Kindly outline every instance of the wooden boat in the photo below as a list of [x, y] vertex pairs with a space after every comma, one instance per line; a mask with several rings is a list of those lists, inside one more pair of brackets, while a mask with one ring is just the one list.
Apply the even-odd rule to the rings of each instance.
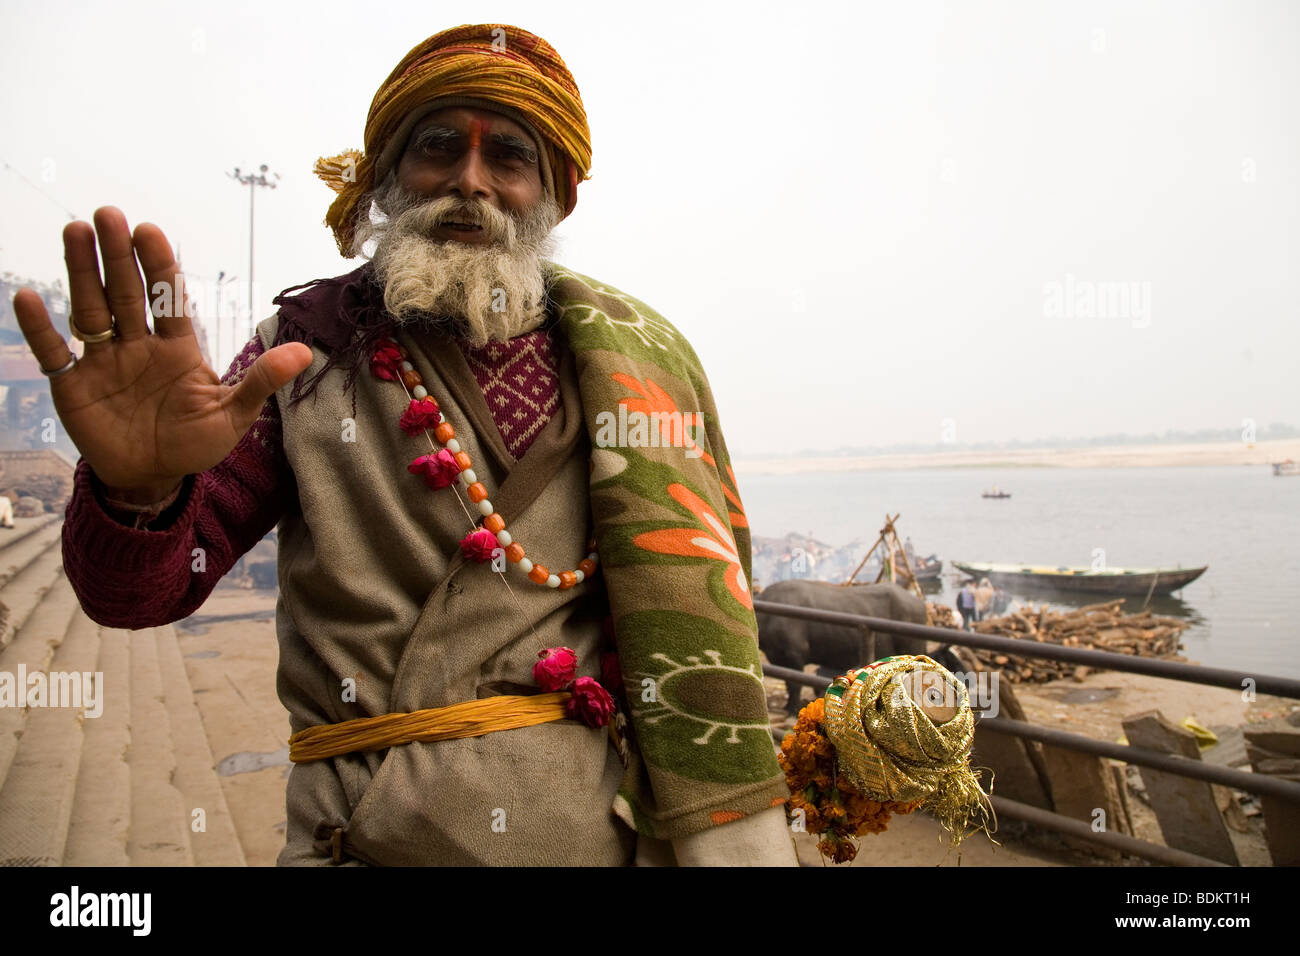
[[994, 485], [991, 490], [985, 490], [982, 494], [982, 498], [990, 499], [999, 499], [1010, 498], [1011, 494], [1001, 490], [995, 485]]
[[918, 581], [925, 581], [938, 580], [941, 574], [943, 563], [935, 554], [924, 558], [914, 557], [912, 561], [913, 573]]
[[1109, 568], [1105, 569], [1030, 566], [1026, 565], [952, 562], [953, 566], [976, 579], [987, 577], [993, 585], [1021, 592], [1028, 590], [1145, 596], [1149, 594], [1166, 595], [1185, 586], [1201, 576], [1209, 567], [1164, 569]]

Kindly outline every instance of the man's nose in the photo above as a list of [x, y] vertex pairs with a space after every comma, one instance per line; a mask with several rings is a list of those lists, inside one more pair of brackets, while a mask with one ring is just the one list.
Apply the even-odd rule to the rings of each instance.
[[488, 172], [481, 153], [477, 146], [470, 146], [461, 156], [453, 169], [448, 184], [448, 191], [464, 199], [477, 198], [488, 199], [490, 195]]

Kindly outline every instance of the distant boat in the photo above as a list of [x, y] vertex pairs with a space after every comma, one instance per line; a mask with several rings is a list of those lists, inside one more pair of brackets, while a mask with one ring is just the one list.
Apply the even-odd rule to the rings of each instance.
[[1157, 569], [1108, 568], [1104, 569], [1030, 566], [1026, 565], [952, 562], [953, 566], [974, 578], [986, 577], [996, 586], [1019, 591], [1031, 590], [1144, 596], [1148, 594], [1165, 595], [1180, 589], [1201, 576], [1209, 566], [1187, 569]]
[[913, 557], [912, 564], [914, 576], [919, 581], [930, 581], [940, 579], [943, 563], [935, 554], [924, 558]]
[[1282, 462], [1272, 463], [1273, 472], [1274, 476], [1300, 476], [1300, 464], [1291, 459]]
[[982, 493], [982, 497], [988, 499], [1010, 499], [1011, 494], [1004, 491], [1000, 491], [996, 486], [991, 490], [987, 490]]

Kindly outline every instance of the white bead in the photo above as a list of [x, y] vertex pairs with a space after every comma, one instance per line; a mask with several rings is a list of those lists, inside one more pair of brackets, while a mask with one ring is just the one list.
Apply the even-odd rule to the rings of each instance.
[[512, 536], [504, 529], [497, 533], [497, 539], [502, 547], [509, 547], [513, 542]]
[[549, 588], [558, 588], [561, 579], [555, 574], [551, 574], [547, 579], [546, 583]]
[[453, 438], [449, 440], [445, 443], [445, 448], [453, 454], [460, 453], [461, 448], [457, 440]]
[[467, 469], [461, 472], [460, 477], [465, 486], [467, 487], [477, 481], [476, 473], [471, 469]]
[[484, 517], [489, 516], [495, 511], [494, 507], [489, 499], [484, 499], [478, 503], [478, 508], [480, 512]]
[[526, 574], [532, 570], [533, 564], [530, 559], [523, 557], [517, 564], [521, 571]]
[[417, 385], [412, 390], [412, 395], [417, 399], [423, 399], [429, 394], [423, 385]]
[[585, 578], [584, 572], [580, 569], [575, 569], [574, 572], [576, 583], [581, 583]]
[[412, 371], [414, 368], [412, 364], [408, 361], [402, 361], [400, 366], [403, 371]]

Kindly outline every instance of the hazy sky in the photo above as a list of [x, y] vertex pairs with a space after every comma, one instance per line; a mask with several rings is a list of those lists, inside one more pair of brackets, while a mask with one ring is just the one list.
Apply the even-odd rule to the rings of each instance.
[[681, 329], [706, 364], [733, 455], [940, 440], [945, 419], [956, 442], [1225, 427], [1300, 421], [1300, 4], [1288, 2], [669, 3], [640, 4], [637, 14], [605, 3], [25, 3], [0, 4], [0, 163], [0, 266], [48, 281], [63, 275], [60, 204], [87, 220], [98, 205], [119, 205], [131, 223], [155, 221], [180, 248], [193, 284], [248, 272], [248, 192], [225, 173], [266, 163], [283, 179], [257, 196], [257, 320], [271, 314], [273, 294], [290, 285], [349, 271], [322, 220], [333, 193], [310, 173], [315, 158], [361, 144], [364, 118], [377, 86], [406, 51], [437, 30], [467, 22], [513, 22], [547, 38], [565, 59], [579, 83], [592, 126], [593, 178], [580, 187], [577, 211], [560, 226], [560, 261], [647, 301]]

